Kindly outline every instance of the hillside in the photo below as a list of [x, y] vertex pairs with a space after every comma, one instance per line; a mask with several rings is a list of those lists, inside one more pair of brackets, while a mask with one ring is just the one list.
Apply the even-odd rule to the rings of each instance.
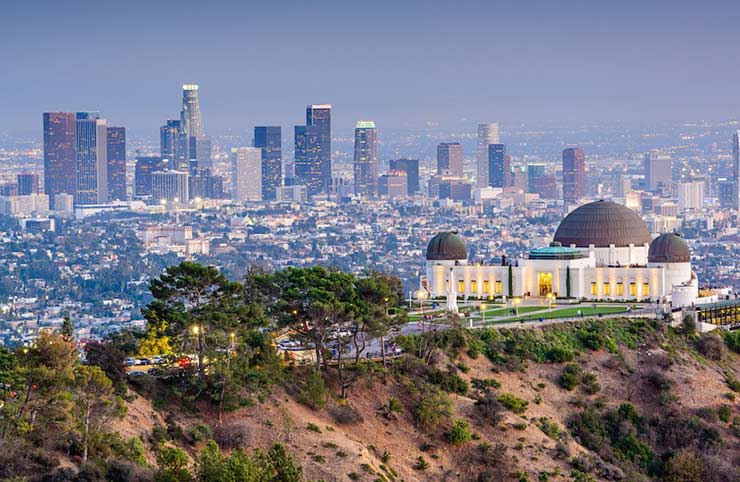
[[[267, 447], [276, 442], [283, 443], [303, 468], [305, 478], [329, 481], [371, 480], [492, 480], [738, 480], [736, 468], [740, 463], [740, 410], [728, 382], [740, 377], [740, 358], [722, 345], [707, 350], [699, 339], [641, 321], [639, 331], [629, 328], [634, 321], [610, 320], [611, 329], [603, 332], [605, 346], [594, 350], [576, 348], [572, 353], [582, 381], [570, 391], [561, 386], [565, 363], [529, 361], [550, 349], [531, 341], [553, 339], [566, 348], [583, 327], [575, 324], [532, 330], [521, 338], [518, 349], [509, 341], [520, 336], [515, 329], [501, 344], [481, 344], [482, 333], [439, 336], [426, 364], [411, 355], [395, 361], [387, 383], [383, 385], [380, 374], [367, 375], [353, 386], [347, 401], [342, 403], [332, 396], [320, 410], [298, 402], [291, 380], [303, 378], [302, 369], [293, 369], [285, 383], [253, 405], [227, 413], [220, 426], [208, 405], [200, 404], [196, 414], [174, 404], [155, 410], [145, 398], [147, 390], [137, 385], [132, 388], [145, 394], [131, 403], [127, 417], [116, 426], [124, 434], [149, 439], [153, 427], [167, 419], [188, 434], [199, 422], [212, 426], [220, 443], [226, 446]], [[620, 420], [614, 441], [604, 434], [601, 446], [593, 440], [586, 441], [583, 428], [629, 402], [641, 419], [638, 424]], [[481, 390], [472, 389], [475, 380], [486, 380], [495, 398], [508, 393], [528, 403], [521, 415], [498, 405], [485, 414], [475, 402], [482, 398]], [[430, 407], [441, 416], [438, 423], [422, 425], [418, 414], [420, 401], [442, 385], [453, 393], [439, 396], [449, 399], [449, 416], [442, 403]], [[466, 421], [472, 435], [453, 445], [447, 434], [454, 421]], [[381, 407], [396, 399], [402, 408], [386, 418]], [[175, 440], [193, 456], [203, 444]], [[502, 349], [497, 353], [487, 352], [495, 345]], [[611, 341], [628, 341], [614, 347]], [[451, 381], [455, 375], [466, 382]], [[566, 359], [571, 355], [552, 355]]]

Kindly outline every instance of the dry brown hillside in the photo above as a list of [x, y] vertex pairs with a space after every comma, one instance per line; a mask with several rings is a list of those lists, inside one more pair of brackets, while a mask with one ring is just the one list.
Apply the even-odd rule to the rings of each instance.
[[[140, 397], [130, 404], [127, 417], [116, 428], [127, 436], [138, 434], [146, 441], [156, 424], [180, 427], [185, 435], [201, 422], [210, 426], [221, 446], [267, 447], [276, 442], [285, 444], [301, 466], [307, 479], [329, 481], [435, 481], [654, 480], [691, 481], [737, 480], [732, 468], [740, 466], [740, 415], [732, 381], [740, 377], [740, 357], [724, 347], [648, 324], [633, 333], [622, 333], [629, 322], [623, 321], [604, 332], [607, 342], [593, 351], [578, 344], [593, 346], [576, 324], [531, 331], [518, 342], [515, 330], [506, 335], [465, 334], [466, 346], [440, 339], [426, 362], [409, 353], [406, 360], [397, 360], [385, 385], [378, 374], [365, 376], [352, 387], [348, 400], [342, 403], [330, 395], [325, 408], [312, 408], [297, 401], [290, 380], [261, 401], [227, 414], [220, 425], [204, 403], [195, 412], [175, 403], [159, 403], [156, 411], [150, 400]], [[419, 403], [430, 391], [449, 392], [450, 414], [441, 409], [439, 424], [423, 427], [418, 417]], [[467, 421], [473, 438], [453, 445], [447, 434], [456, 420]], [[496, 402], [508, 393], [528, 403], [520, 415]], [[568, 363], [578, 384], [570, 390], [563, 388], [561, 378]], [[476, 401], [484, 396], [480, 380], [487, 381], [491, 412], [484, 412]], [[403, 408], [388, 417], [381, 407], [396, 399]], [[173, 438], [194, 456], [204, 442], [186, 442]], [[535, 361], [540, 352], [549, 357], [575, 358], [567, 363]], [[571, 353], [553, 352], [547, 343], [565, 346]], [[461, 388], [458, 378], [450, 391], [449, 378], [456, 376], [468, 383]], [[517, 342], [533, 351], [513, 354]], [[291, 375], [298, 381], [303, 374], [297, 369]], [[619, 407], [628, 402], [635, 411]]]

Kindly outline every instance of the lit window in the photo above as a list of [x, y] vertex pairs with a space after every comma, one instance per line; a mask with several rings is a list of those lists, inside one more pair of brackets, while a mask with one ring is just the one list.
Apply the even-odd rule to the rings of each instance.
[[458, 292], [460, 293], [464, 293], [465, 291], [465, 285], [464, 280], [459, 280], [458, 285]]
[[488, 294], [489, 292], [490, 294], [490, 283], [488, 280], [484, 280], [483, 289], [484, 293]]
[[478, 289], [477, 290], [478, 286], [477, 280], [471, 280], [471, 292], [476, 293], [477, 293]]
[[636, 283], [630, 283], [630, 296], [637, 296], [637, 287]]
[[502, 289], [502, 282], [501, 280], [497, 280], [495, 283], [495, 293], [497, 294], [501, 294], [503, 290]]
[[603, 288], [603, 292], [605, 296], [610, 296], [610, 284], [608, 283], [604, 283]]
[[623, 283], [619, 282], [621, 283], [617, 283], [617, 295], [619, 296], [623, 296]]
[[649, 285], [648, 283], [643, 283], [642, 288], [643, 296], [647, 297], [650, 296], [650, 292]]
[[595, 296], [598, 295], [597, 283], [593, 282], [591, 284], [591, 295]]

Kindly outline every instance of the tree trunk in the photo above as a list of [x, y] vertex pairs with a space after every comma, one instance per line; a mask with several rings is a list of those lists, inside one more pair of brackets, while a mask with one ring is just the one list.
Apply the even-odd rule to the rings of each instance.
[[381, 352], [383, 371], [383, 383], [386, 384], [387, 382], [386, 358], [385, 345], [385, 337], [382, 333], [380, 336], [381, 346]]
[[89, 405], [86, 408], [84, 429], [83, 440], [83, 450], [82, 461], [83, 463], [87, 461], [88, 457], [89, 432], [91, 409]]

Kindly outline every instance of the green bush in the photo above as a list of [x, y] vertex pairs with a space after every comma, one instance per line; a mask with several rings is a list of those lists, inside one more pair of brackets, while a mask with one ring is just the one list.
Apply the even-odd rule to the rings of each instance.
[[442, 391], [435, 389], [426, 389], [421, 394], [415, 406], [414, 419], [417, 425], [424, 429], [432, 429], [437, 427], [443, 417], [449, 416], [451, 412], [451, 404], [447, 395]]
[[718, 408], [717, 413], [719, 419], [728, 424], [732, 415], [732, 410], [730, 406], [728, 405], [723, 404]]
[[538, 426], [542, 432], [552, 439], [556, 440], [561, 434], [561, 430], [557, 423], [552, 421], [546, 417], [541, 417], [538, 422]]
[[324, 407], [326, 403], [327, 391], [323, 378], [319, 370], [314, 368], [309, 371], [298, 393], [297, 400], [301, 403], [315, 409], [320, 409]]
[[468, 383], [462, 378], [456, 374], [455, 374], [436, 369], [429, 374], [429, 382], [438, 386], [443, 390], [450, 393], [456, 393], [464, 396], [468, 390]]
[[193, 441], [198, 442], [209, 440], [213, 438], [213, 434], [211, 429], [207, 424], [199, 423], [190, 429], [189, 434]]
[[447, 433], [447, 437], [449, 442], [455, 445], [459, 445], [464, 444], [468, 442], [472, 439], [472, 435], [469, 424], [464, 420], [456, 420], [450, 429]]
[[527, 410], [528, 406], [528, 401], [521, 399], [510, 393], [504, 393], [498, 396], [498, 401], [505, 407], [511, 411], [517, 414], [522, 414]]
[[563, 388], [567, 390], [571, 391], [581, 382], [582, 371], [579, 365], [572, 363], [567, 365], [566, 365], [563, 371], [559, 380], [559, 385]]
[[737, 353], [740, 353], [740, 329], [735, 331], [730, 331], [725, 333], [724, 340], [729, 349]]

